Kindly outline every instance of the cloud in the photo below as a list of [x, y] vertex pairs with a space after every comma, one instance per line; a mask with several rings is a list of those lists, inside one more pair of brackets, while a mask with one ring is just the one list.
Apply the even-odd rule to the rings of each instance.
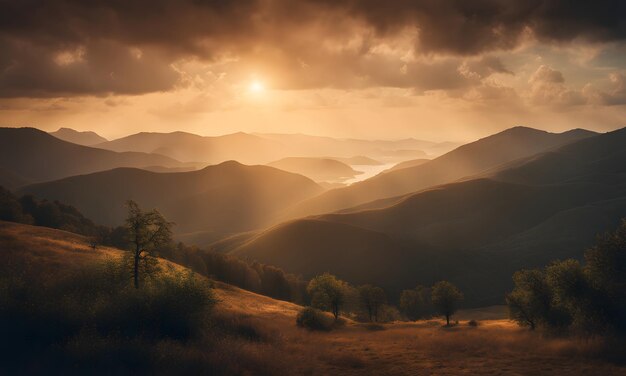
[[565, 107], [586, 104], [588, 99], [581, 90], [572, 90], [565, 85], [565, 80], [561, 72], [542, 64], [530, 77], [529, 82], [531, 85], [528, 96], [532, 104], [543, 106], [558, 106]]
[[626, 77], [620, 73], [615, 72], [608, 75], [609, 82], [609, 86], [608, 90], [601, 90], [590, 84], [583, 89], [584, 94], [589, 98], [590, 103], [608, 106], [613, 106], [626, 105]]
[[482, 80], [495, 73], [508, 73], [503, 64], [496, 56], [499, 52], [514, 49], [529, 37], [547, 43], [622, 41], [626, 36], [626, 28], [622, 20], [626, 4], [616, 0], [599, 0], [592, 4], [562, 0], [394, 0], [237, 0], [0, 0], [0, 96], [11, 97], [135, 94], [164, 91], [190, 83], [187, 72], [179, 70], [181, 61], [198, 60], [225, 69], [210, 73], [241, 77], [254, 69], [269, 73], [277, 88], [292, 89], [323, 88], [362, 88], [376, 85], [411, 88], [418, 92], [433, 90], [456, 90], [472, 85], [480, 85]]

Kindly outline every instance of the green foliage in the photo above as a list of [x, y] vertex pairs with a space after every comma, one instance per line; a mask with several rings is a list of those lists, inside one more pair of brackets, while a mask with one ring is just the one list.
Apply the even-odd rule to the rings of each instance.
[[0, 220], [29, 224], [59, 229], [89, 236], [96, 235], [105, 228], [95, 225], [94, 223], [82, 215], [77, 209], [72, 206], [63, 204], [57, 201], [37, 200], [33, 195], [26, 195], [19, 198], [15, 196], [10, 192], [2, 187], [0, 187]]
[[129, 284], [130, 276], [117, 260], [87, 267], [62, 279], [35, 279], [8, 273], [0, 280], [0, 335], [3, 339], [0, 349], [0, 373], [21, 373], [29, 369], [75, 370], [79, 367], [94, 367], [93, 361], [103, 361], [101, 372], [114, 373], [118, 367], [128, 370], [136, 366], [140, 368], [148, 366], [142, 362], [154, 362], [150, 355], [153, 341], [178, 341], [182, 343], [202, 336], [216, 300], [208, 282], [191, 274], [169, 270], [144, 285], [139, 291]]
[[[235, 257], [179, 243], [175, 245], [168, 241], [164, 242], [157, 237], [144, 246], [138, 264], [138, 282], [148, 278], [157, 271], [156, 255], [186, 266], [199, 273], [236, 286], [278, 299], [291, 301], [302, 304], [306, 303], [306, 281], [295, 275], [286, 273], [279, 268], [258, 263], [249, 264]], [[89, 245], [95, 249], [100, 245], [106, 245], [128, 250], [136, 251], [136, 245], [128, 224], [111, 228], [94, 224], [73, 207], [56, 202], [40, 201], [29, 195], [18, 198], [9, 191], [0, 186], [0, 220], [29, 224], [61, 229], [79, 234], [89, 236]], [[145, 216], [158, 216], [156, 211], [143, 213], [134, 202], [130, 213], [138, 217], [140, 213]], [[125, 264], [130, 271], [134, 271], [135, 261], [133, 251], [125, 256]]]
[[431, 290], [423, 286], [417, 286], [416, 288], [408, 290], [403, 290], [400, 297], [400, 310], [408, 319], [413, 321], [416, 320], [430, 317], [432, 315]]
[[274, 298], [304, 304], [306, 292], [306, 282], [299, 277], [292, 274], [285, 273], [282, 269], [264, 264], [256, 263], [250, 264], [233, 256], [209, 250], [205, 250], [194, 246], [188, 246], [182, 243], [174, 245], [168, 245], [158, 249], [159, 256], [188, 267], [195, 271], [208, 277]]
[[440, 281], [435, 284], [432, 289], [431, 297], [433, 305], [441, 315], [445, 316], [446, 320], [446, 325], [449, 325], [449, 317], [454, 314], [458, 308], [458, 304], [463, 300], [463, 294], [458, 289], [458, 288], [448, 281]]
[[384, 291], [382, 288], [370, 285], [365, 285], [358, 287], [359, 300], [362, 307], [367, 313], [370, 321], [378, 321], [379, 315], [379, 311], [386, 302], [386, 296]]
[[626, 333], [626, 232], [626, 221], [623, 220], [620, 226], [614, 232], [605, 234], [599, 237], [596, 245], [585, 253], [585, 266], [575, 260], [555, 261], [543, 270], [527, 270], [514, 273], [515, 289], [506, 297], [511, 317], [521, 325], [527, 325], [533, 329], [538, 326], [551, 330], [569, 328], [582, 333], [593, 334], [610, 332], [620, 334]]
[[312, 330], [327, 331], [331, 329], [333, 325], [333, 320], [329, 317], [323, 312], [315, 308], [311, 307], [304, 307], [298, 314], [296, 318], [296, 322], [298, 326]]
[[140, 275], [149, 275], [154, 273], [158, 269], [156, 259], [152, 252], [156, 249], [166, 244], [171, 243], [171, 228], [173, 223], [168, 221], [155, 209], [146, 212], [141, 209], [136, 202], [130, 200], [127, 202], [128, 212], [128, 216], [126, 220], [126, 227], [129, 238], [131, 256], [127, 260], [132, 267], [134, 284], [135, 288], [138, 288], [141, 279]]
[[338, 319], [341, 309], [345, 302], [346, 291], [349, 287], [347, 283], [338, 279], [327, 272], [312, 279], [309, 283], [307, 288], [307, 292], [311, 298], [311, 305], [317, 308], [330, 311], [334, 316], [336, 321]]
[[392, 305], [387, 304], [383, 304], [379, 309], [377, 320], [379, 322], [387, 322], [400, 321], [403, 319], [402, 315], [397, 307]]
[[553, 292], [544, 272], [540, 270], [523, 270], [515, 273], [513, 279], [516, 287], [512, 293], [507, 296], [510, 317], [518, 322], [521, 326], [528, 326], [533, 329], [542, 324], [554, 327], [561, 326], [567, 324], [567, 318], [562, 314], [563, 310], [556, 307], [553, 301]]

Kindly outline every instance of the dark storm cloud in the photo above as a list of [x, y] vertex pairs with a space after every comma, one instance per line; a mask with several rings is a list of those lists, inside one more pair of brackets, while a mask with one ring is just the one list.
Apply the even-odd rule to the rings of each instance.
[[425, 51], [461, 54], [476, 54], [487, 50], [512, 48], [517, 45], [522, 34], [526, 30], [532, 31], [539, 40], [550, 42], [564, 42], [579, 38], [591, 41], [612, 41], [626, 39], [626, 22], [623, 16], [626, 12], [626, 2], [619, 0], [582, 1], [570, 0], [422, 0], [405, 0], [389, 1], [367, 0], [327, 0], [328, 6], [342, 6], [355, 16], [364, 18], [381, 33], [392, 33], [400, 27], [414, 24], [420, 31], [420, 46]]
[[[301, 0], [108, 0], [0, 0], [0, 96], [33, 96], [98, 94], [110, 92], [134, 94], [170, 89], [176, 84], [179, 74], [171, 64], [179, 59], [191, 57], [209, 61], [225, 56], [249, 57], [260, 65], [274, 65], [280, 68], [283, 88], [384, 86], [415, 87], [419, 90], [455, 88], [472, 82], [473, 78], [507, 70], [497, 59], [460, 69], [448, 60], [440, 64], [399, 62], [368, 56], [371, 46], [366, 43], [358, 50], [335, 52], [324, 51], [318, 41], [337, 39], [344, 40], [359, 32], [392, 39], [408, 28], [417, 30], [416, 53], [457, 56], [475, 56], [516, 47], [528, 32], [545, 43], [562, 43], [578, 39], [589, 41], [614, 41], [626, 38], [626, 27], [623, 18], [626, 8], [622, 1], [508, 0]], [[304, 65], [312, 69], [303, 72]]]

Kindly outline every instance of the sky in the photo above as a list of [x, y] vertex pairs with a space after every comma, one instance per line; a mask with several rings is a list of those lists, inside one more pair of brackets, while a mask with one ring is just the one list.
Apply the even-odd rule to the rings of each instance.
[[64, 127], [95, 131], [110, 139], [142, 131], [168, 132], [182, 130], [208, 136], [237, 132], [300, 133], [341, 137], [391, 139], [411, 137], [441, 141], [464, 141], [484, 136], [519, 124], [556, 132], [579, 127], [604, 132], [626, 126], [626, 5], [623, 1], [521, 0], [143, 0], [0, 0], [0, 126], [33, 126], [49, 131]]

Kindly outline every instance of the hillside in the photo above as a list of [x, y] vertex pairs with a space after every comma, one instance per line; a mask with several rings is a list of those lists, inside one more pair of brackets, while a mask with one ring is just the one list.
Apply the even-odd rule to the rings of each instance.
[[0, 167], [22, 177], [23, 179], [33, 182], [47, 181], [75, 175], [90, 173], [120, 167], [139, 167], [150, 166], [181, 167], [182, 163], [162, 155], [133, 152], [119, 153], [75, 144], [61, 140], [42, 131], [32, 128], [0, 128]]
[[7, 189], [12, 190], [31, 183], [29, 180], [5, 168], [0, 167], [0, 186], [4, 187]]
[[[490, 176], [440, 186], [378, 203], [379, 207], [318, 216], [314, 220], [325, 222], [325, 227], [333, 227], [341, 239], [343, 226], [347, 225], [387, 236], [406, 250], [392, 263], [403, 266], [402, 270], [387, 270], [387, 280], [426, 284], [437, 278], [449, 279], [468, 286], [467, 299], [477, 304], [499, 303], [510, 281], [510, 274], [523, 267], [538, 266], [557, 258], [581, 258], [585, 248], [591, 245], [597, 232], [616, 225], [621, 217], [626, 217], [626, 153], [622, 150], [626, 140], [626, 128], [582, 140], [525, 160], [512, 163], [507, 169], [493, 170]], [[314, 229], [292, 238], [288, 233], [281, 236], [293, 241], [274, 245], [272, 259], [289, 271], [290, 265], [278, 263], [280, 259], [314, 242], [319, 249], [333, 248], [332, 241], [324, 242], [324, 236]], [[265, 261], [265, 239], [274, 237], [271, 230], [243, 246], [247, 257]], [[366, 261], [360, 258], [350, 265], [354, 274]], [[336, 250], [358, 256], [361, 250], [354, 245], [348, 250]], [[329, 269], [338, 272], [342, 266], [333, 264]], [[291, 226], [311, 219], [291, 221]], [[326, 269], [308, 271], [311, 275]]]
[[[396, 262], [401, 256], [400, 246], [384, 234], [349, 225], [307, 219], [280, 224], [258, 235], [234, 250], [232, 254], [252, 261], [256, 260], [281, 267], [294, 273], [310, 278], [322, 271], [329, 271], [356, 283], [381, 282], [385, 287], [384, 277], [388, 276], [387, 272], [399, 266]], [[358, 262], [358, 268], [353, 264]]]
[[[491, 317], [493, 309], [457, 313], [462, 325], [444, 329], [438, 320], [379, 324], [374, 331], [366, 325], [347, 320], [346, 325], [329, 332], [312, 332], [295, 326], [295, 316], [300, 306], [259, 295], [216, 281], [213, 289], [218, 301], [212, 324], [220, 330], [235, 333], [221, 336], [215, 346], [191, 341], [183, 346], [169, 340], [149, 350], [159, 352], [155, 364], [148, 364], [145, 356], [141, 358], [141, 367], [155, 366], [162, 373], [193, 374], [201, 371], [219, 374], [325, 375], [332, 374], [351, 375], [376, 374], [414, 375], [416, 369], [439, 374], [492, 374], [495, 368], [502, 375], [533, 374], [602, 375], [623, 374], [623, 367], [590, 357], [596, 347], [593, 341], [584, 344], [570, 339], [542, 337], [539, 333], [531, 333], [505, 320], [483, 319], [486, 310]], [[113, 248], [90, 249], [86, 238], [67, 232], [0, 221], [0, 257], [4, 277], [13, 272], [10, 266], [29, 265], [19, 272], [22, 280], [28, 282], [44, 275], [51, 281], [58, 280], [106, 258], [119, 258], [123, 252]], [[77, 355], [79, 360], [92, 359], [107, 343], [92, 336], [82, 342]], [[112, 363], [127, 358], [117, 353], [94, 366], [90, 372], [108, 370]], [[465, 320], [478, 317], [481, 321], [479, 327], [470, 327]], [[184, 271], [180, 266], [161, 260], [161, 265]], [[133, 354], [141, 352], [135, 343]], [[29, 359], [34, 365], [43, 359]], [[29, 354], [37, 354], [37, 349], [30, 348]], [[53, 317], [43, 317], [47, 321], [55, 322]], [[136, 367], [137, 357], [130, 363]]]
[[353, 177], [361, 173], [352, 169], [349, 165], [333, 159], [325, 158], [297, 157], [288, 157], [266, 164], [269, 166], [286, 171], [303, 175], [317, 182], [339, 182]]
[[156, 173], [139, 169], [123, 168], [85, 175], [71, 177], [55, 181], [27, 186], [21, 189], [19, 193], [30, 193], [42, 198], [55, 199], [74, 206], [91, 219], [105, 225], [121, 225], [127, 212], [124, 205], [128, 199], [136, 200], [143, 208], [157, 208], [170, 220], [176, 223], [175, 232], [179, 234], [198, 231], [211, 232], [214, 240], [231, 233], [251, 230], [264, 225], [289, 206], [321, 192], [322, 188], [306, 177], [263, 166], [247, 166], [231, 161], [196, 171], [175, 173]]
[[69, 128], [59, 128], [58, 130], [53, 132], [48, 132], [53, 136], [62, 140], [76, 144], [87, 146], [91, 146], [108, 141], [106, 138], [102, 137], [96, 133], [91, 131], [77, 131], [73, 129]]
[[315, 214], [327, 213], [352, 207], [376, 200], [415, 192], [429, 187], [452, 182], [518, 159], [530, 156], [561, 146], [574, 141], [592, 136], [593, 132], [577, 130], [556, 134], [529, 128], [516, 127], [462, 146], [442, 156], [420, 165], [389, 172], [352, 185], [348, 187], [331, 190], [299, 205], [290, 212], [292, 218]]
[[385, 173], [411, 167], [415, 167], [423, 164], [429, 161], [429, 159], [415, 159], [406, 161], [397, 164], [390, 168], [390, 169], [383, 171]]

